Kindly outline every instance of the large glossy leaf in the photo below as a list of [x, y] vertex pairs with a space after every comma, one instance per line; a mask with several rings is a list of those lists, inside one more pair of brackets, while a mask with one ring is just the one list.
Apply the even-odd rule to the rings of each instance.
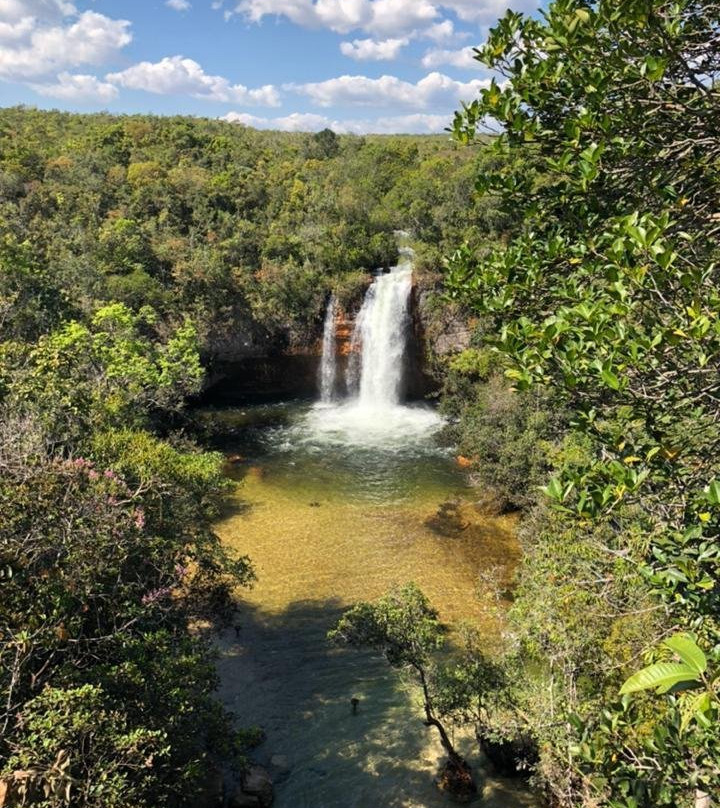
[[691, 668], [698, 674], [704, 673], [707, 667], [707, 660], [705, 655], [701, 649], [700, 649], [691, 635], [682, 633], [675, 635], [664, 642], [664, 645], [672, 650], [685, 664]]
[[684, 682], [699, 681], [699, 674], [695, 669], [683, 663], [661, 662], [650, 665], [632, 676], [624, 683], [620, 691], [620, 694], [631, 693], [654, 688], [663, 693], [675, 685]]

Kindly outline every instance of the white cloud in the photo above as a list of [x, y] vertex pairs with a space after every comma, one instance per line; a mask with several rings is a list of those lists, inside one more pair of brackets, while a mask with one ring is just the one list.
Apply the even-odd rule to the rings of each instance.
[[191, 8], [191, 3], [187, 0], [166, 0], [165, 5], [172, 9], [180, 12], [188, 10]]
[[296, 132], [301, 131], [318, 131], [325, 128], [332, 128], [333, 122], [327, 117], [311, 113], [293, 113], [287, 116], [274, 118], [260, 117], [244, 113], [230, 112], [221, 119], [233, 123], [238, 123], [256, 128]]
[[224, 116], [222, 120], [256, 128], [298, 132], [318, 131], [327, 127], [340, 134], [389, 134], [408, 133], [425, 134], [442, 132], [451, 122], [451, 116], [445, 115], [422, 114], [418, 113], [402, 116], [394, 116], [375, 119], [358, 119], [334, 120], [325, 116], [309, 113], [294, 113], [288, 116], [273, 118], [259, 117], [243, 113], [231, 112]]
[[356, 39], [351, 42], [341, 42], [340, 49], [343, 55], [347, 56], [356, 60], [393, 60], [397, 58], [403, 47], [407, 46], [409, 42], [408, 38], [393, 38], [379, 41], [371, 39]]
[[326, 28], [345, 35], [353, 30], [362, 29], [379, 36], [400, 35], [431, 23], [440, 15], [437, 6], [428, 0], [238, 0], [234, 13], [242, 15], [254, 22], [260, 22], [265, 16], [282, 16], [301, 26]]
[[340, 134], [396, 134], [405, 133], [428, 134], [442, 132], [450, 123], [450, 117], [445, 115], [417, 114], [402, 116], [385, 117], [377, 119], [358, 119], [336, 120], [311, 113], [294, 113], [288, 116], [273, 118], [260, 117], [236, 112], [231, 112], [224, 116], [221, 120], [261, 129], [269, 129], [292, 132], [313, 132], [328, 128]]
[[[17, 2], [0, 0], [0, 67], [0, 78], [12, 80], [32, 79], [71, 67], [87, 64], [101, 64], [112, 58], [131, 41], [130, 22], [125, 20], [116, 20], [92, 11], [81, 13], [73, 23], [45, 24], [40, 17], [15, 16]], [[43, 10], [58, 15], [70, 8], [69, 4], [35, 2], [26, 4], [29, 11]]]
[[354, 30], [364, 30], [372, 34], [387, 37], [396, 37], [433, 25], [443, 14], [443, 10], [453, 10], [462, 20], [490, 22], [503, 15], [507, 8], [511, 6], [516, 10], [531, 10], [538, 7], [540, 0], [237, 0], [233, 12], [225, 12], [227, 17], [237, 13], [254, 22], [261, 22], [265, 16], [282, 16], [297, 24], [307, 27], [323, 27], [344, 35]]
[[0, 0], [0, 21], [13, 22], [29, 17], [46, 22], [52, 22], [77, 13], [75, 6], [70, 2], [63, 0]]
[[80, 102], [97, 102], [106, 103], [118, 96], [118, 90], [114, 85], [104, 82], [91, 75], [77, 74], [73, 75], [65, 72], [59, 74], [55, 83], [33, 84], [29, 85], [40, 94], [66, 100]]
[[428, 69], [436, 68], [443, 65], [447, 65], [465, 70], [470, 69], [483, 69], [484, 66], [474, 58], [476, 54], [472, 47], [453, 50], [434, 49], [427, 52], [422, 59], [422, 65]]
[[31, 17], [26, 17], [14, 22], [0, 22], [0, 45], [8, 43], [17, 42], [26, 39], [32, 31], [35, 25], [35, 20]]
[[513, 11], [523, 12], [529, 12], [538, 8], [541, 0], [439, 0], [442, 6], [455, 12], [460, 19], [474, 22], [478, 21], [493, 22], [505, 14], [506, 10], [511, 7]]
[[199, 99], [229, 103], [237, 103], [245, 105], [276, 106], [280, 104], [279, 95], [275, 87], [268, 85], [255, 89], [250, 89], [240, 84], [233, 85], [224, 77], [206, 74], [200, 65], [194, 60], [177, 55], [172, 57], [166, 57], [155, 63], [146, 61], [138, 63], [123, 71], [106, 75], [106, 81], [131, 89], [166, 95], [176, 95], [187, 94]]
[[423, 31], [423, 35], [427, 38], [431, 39], [439, 43], [453, 40], [457, 35], [455, 31], [454, 24], [451, 20], [442, 20], [444, 21], [432, 25]]
[[387, 75], [374, 79], [363, 76], [351, 76], [347, 75], [321, 82], [296, 85], [287, 85], [285, 89], [307, 95], [317, 106], [328, 107], [339, 105], [384, 107], [410, 107], [416, 109], [426, 109], [434, 105], [455, 105], [461, 100], [468, 101], [474, 99], [481, 88], [489, 86], [489, 80], [476, 79], [465, 83], [454, 80], [438, 72], [432, 72], [415, 84]]

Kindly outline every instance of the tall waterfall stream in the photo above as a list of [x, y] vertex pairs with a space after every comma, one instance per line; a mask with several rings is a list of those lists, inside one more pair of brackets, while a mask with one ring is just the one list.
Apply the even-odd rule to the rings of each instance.
[[[254, 756], [274, 777], [277, 808], [431, 808], [448, 803], [431, 781], [443, 754], [434, 730], [423, 726], [416, 687], [400, 678], [377, 654], [329, 647], [325, 636], [345, 608], [357, 600], [377, 598], [394, 584], [415, 580], [450, 625], [473, 624], [491, 639], [499, 629], [495, 604], [479, 583], [483, 573], [509, 580], [518, 555], [511, 517], [484, 517], [471, 506], [471, 493], [450, 452], [435, 441], [442, 421], [431, 407], [402, 404], [404, 361], [408, 331], [412, 268], [407, 257], [395, 269], [374, 279], [357, 318], [353, 341], [357, 362], [349, 362], [348, 398], [339, 401], [335, 345], [336, 301], [330, 299], [325, 325], [323, 360], [319, 379], [320, 401], [314, 405], [295, 402], [214, 411], [210, 416], [223, 434], [223, 448], [234, 460], [229, 473], [238, 482], [233, 510], [217, 527], [225, 542], [252, 558], [259, 578], [252, 591], [242, 592], [238, 632], [230, 626], [220, 637], [221, 696], [243, 726], [260, 725], [268, 736]], [[535, 805], [530, 793], [516, 782], [485, 778], [484, 806], [508, 808]], [[471, 736], [456, 739], [473, 766], [483, 771]], [[360, 699], [356, 716], [349, 705], [352, 697]]]

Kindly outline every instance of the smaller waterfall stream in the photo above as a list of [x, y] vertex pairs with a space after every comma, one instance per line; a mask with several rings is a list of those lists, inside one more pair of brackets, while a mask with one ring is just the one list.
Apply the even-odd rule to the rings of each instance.
[[328, 404], [333, 401], [335, 389], [337, 370], [336, 341], [336, 325], [337, 302], [335, 295], [331, 295], [327, 308], [324, 326], [321, 367], [320, 368], [320, 398], [322, 403]]

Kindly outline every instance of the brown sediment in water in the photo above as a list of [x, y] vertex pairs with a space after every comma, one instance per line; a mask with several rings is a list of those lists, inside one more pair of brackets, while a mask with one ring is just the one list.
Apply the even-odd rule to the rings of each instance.
[[[219, 639], [221, 695], [243, 725], [260, 724], [268, 737], [255, 756], [275, 774], [277, 808], [429, 808], [448, 804], [432, 783], [444, 755], [434, 731], [423, 726], [416, 688], [402, 680], [377, 654], [329, 647], [325, 635], [349, 604], [381, 596], [389, 587], [412, 580], [418, 584], [448, 624], [470, 623], [490, 638], [500, 630], [496, 601], [478, 596], [478, 580], [489, 571], [507, 583], [519, 556], [513, 517], [486, 518], [441, 485], [423, 486], [397, 501], [369, 501], [337, 486], [308, 484], [288, 485], [287, 478], [257, 463], [237, 487], [237, 509], [216, 527], [224, 542], [253, 559], [259, 580], [251, 591], [241, 593], [240, 632], [228, 628]], [[484, 805], [507, 808], [536, 805], [527, 790], [512, 781], [486, 780]], [[455, 739], [474, 767], [480, 763], [472, 736]], [[451, 535], [442, 535], [447, 512], [463, 527]], [[283, 761], [283, 767], [273, 766], [272, 759]], [[351, 699], [358, 699], [356, 715]]]
[[243, 600], [269, 613], [280, 613], [292, 603], [307, 600], [332, 600], [344, 605], [381, 596], [391, 586], [411, 581], [417, 583], [447, 622], [468, 621], [492, 630], [484, 604], [476, 596], [479, 573], [497, 567], [509, 578], [521, 553], [514, 533], [515, 516], [485, 517], [466, 503], [457, 506], [458, 521], [438, 515], [444, 505], [433, 492], [402, 503], [381, 504], [338, 500], [334, 495], [323, 497], [320, 490], [317, 500], [290, 495], [284, 486], [274, 487], [271, 473], [256, 466], [251, 467], [236, 495], [244, 506], [242, 514], [231, 516], [216, 527], [226, 544], [251, 556], [259, 578], [253, 590], [242, 595]]

